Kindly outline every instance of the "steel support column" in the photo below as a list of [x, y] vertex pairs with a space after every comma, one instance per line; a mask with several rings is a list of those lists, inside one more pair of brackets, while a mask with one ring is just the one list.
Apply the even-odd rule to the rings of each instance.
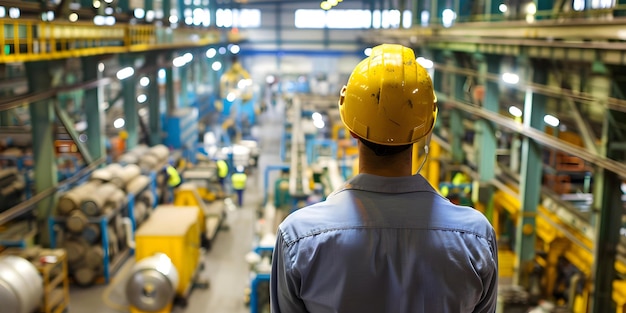
[[[159, 68], [156, 68], [154, 71], [147, 73], [146, 77], [148, 77], [150, 81], [147, 89], [148, 97], [148, 113], [149, 115], [148, 120], [149, 136], [148, 138], [150, 147], [162, 143], [161, 135], [162, 129], [160, 125], [161, 109], [161, 104], [163, 100], [161, 97], [159, 90], [158, 74]], [[148, 64], [159, 64], [158, 59], [158, 55], [155, 53], [150, 53], [146, 55]]]
[[[477, 154], [476, 159], [478, 164], [479, 184], [477, 200], [485, 206], [485, 214], [491, 222], [493, 218], [493, 185], [489, 182], [495, 178], [495, 169], [497, 161], [496, 156], [496, 139], [495, 134], [496, 130], [493, 123], [485, 119], [479, 119], [476, 123], [476, 136], [474, 139], [475, 150]], [[482, 106], [487, 110], [497, 113], [499, 112], [499, 89], [497, 81], [486, 80], [482, 83], [485, 88], [485, 97]], [[481, 72], [485, 72], [491, 74], [499, 74], [500, 70], [500, 56], [488, 55], [479, 58], [480, 62], [486, 63], [481, 65]]]
[[[175, 90], [174, 71], [172, 67], [169, 67], [165, 69], [166, 92], [167, 110], [168, 115], [172, 113], [178, 106]], [[168, 53], [168, 57], [173, 60], [174, 55], [173, 53]]]
[[185, 107], [189, 106], [189, 97], [188, 78], [189, 72], [188, 67], [193, 65], [188, 64], [181, 67], [175, 69], [178, 73], [178, 79], [180, 88], [178, 94], [178, 99], [179, 107]]
[[[516, 258], [514, 284], [530, 288], [530, 275], [534, 266], [536, 235], [536, 215], [540, 197], [542, 167], [537, 165], [542, 163], [542, 148], [529, 137], [524, 137], [522, 144], [520, 181], [521, 213], [518, 220], [515, 248]], [[546, 99], [546, 95], [534, 94], [528, 89], [525, 96], [523, 122], [525, 127], [529, 127], [543, 131]], [[538, 84], [546, 84], [548, 75], [545, 64], [534, 64], [529, 62], [523, 65], [529, 69], [532, 64], [532, 82]]]
[[[105, 155], [104, 117], [105, 115], [100, 96], [100, 87], [95, 87], [84, 91], [84, 107], [85, 111], [90, 113], [86, 114], [87, 126], [87, 146], [89, 153], [94, 160], [97, 160]], [[81, 57], [83, 76], [83, 81], [92, 81], [102, 77], [102, 73], [98, 69], [98, 59], [95, 57]]]
[[[463, 164], [464, 160], [465, 160], [462, 145], [463, 139], [465, 132], [463, 124], [463, 113], [458, 109], [454, 108], [450, 110], [450, 123], [449, 127], [450, 131], [450, 136], [449, 140], [451, 148], [451, 155], [453, 163], [458, 164]], [[445, 75], [450, 75], [451, 80], [450, 80], [453, 87], [452, 93], [455, 99], [462, 101], [465, 100], [465, 94], [464, 85], [466, 76], [462, 74], [454, 74], [448, 73]], [[456, 67], [461, 68], [462, 66], [461, 62], [453, 56], [448, 62], [453, 63]]]
[[[620, 179], [614, 172], [599, 169], [594, 173], [593, 204], [593, 211], [592, 222], [596, 231], [594, 247], [594, 265], [592, 271], [593, 287], [591, 305], [591, 312], [596, 313], [613, 311], [612, 304], [612, 286], [615, 275], [615, 262], [623, 211], [623, 204], [621, 200]], [[606, 110], [602, 136], [602, 143], [597, 152], [601, 155], [605, 155], [610, 158], [618, 157], [619, 151], [611, 148], [611, 144], [619, 142], [619, 125], [614, 125], [615, 121], [622, 121], [626, 120], [626, 113]], [[608, 71], [604, 65], [595, 63], [593, 67], [593, 74], [589, 80], [589, 91], [599, 104], [605, 103], [611, 92], [611, 81]]]
[[0, 111], [0, 127], [5, 126], [12, 126], [13, 122], [12, 124], [10, 113], [12, 111], [8, 110], [3, 110], [5, 111]]
[[[136, 75], [133, 75], [125, 79], [121, 82], [122, 86], [124, 113], [124, 120], [125, 122], [124, 127], [128, 135], [126, 142], [126, 149], [129, 150], [133, 149], [138, 143], [139, 135], [138, 136], [139, 124], [138, 111], [136, 97], [136, 88], [137, 82]], [[120, 56], [120, 63], [124, 66], [134, 67], [133, 56]]]
[[[40, 192], [56, 186], [58, 182], [57, 169], [54, 145], [54, 114], [53, 105], [50, 104], [52, 100], [46, 99], [29, 104], [32, 132], [32, 140], [35, 186], [35, 192]], [[50, 64], [49, 62], [26, 62], [25, 65], [29, 88], [29, 92], [33, 93], [48, 90], [52, 87], [52, 78]], [[54, 197], [48, 197], [38, 203], [36, 209], [39, 231], [39, 243], [46, 245], [48, 241], [47, 219], [54, 205]]]

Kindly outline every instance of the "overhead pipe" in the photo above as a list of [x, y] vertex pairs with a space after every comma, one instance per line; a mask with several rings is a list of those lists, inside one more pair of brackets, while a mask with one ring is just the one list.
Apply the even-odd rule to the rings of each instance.
[[603, 156], [597, 155], [575, 145], [561, 141], [538, 130], [520, 124], [511, 119], [504, 117], [497, 113], [489, 111], [479, 107], [474, 106], [463, 101], [453, 99], [443, 94], [438, 94], [439, 99], [444, 102], [471, 114], [487, 119], [501, 126], [509, 129], [528, 137], [545, 146], [579, 157], [584, 160], [605, 169], [615, 173], [626, 179], [626, 166], [622, 163]]

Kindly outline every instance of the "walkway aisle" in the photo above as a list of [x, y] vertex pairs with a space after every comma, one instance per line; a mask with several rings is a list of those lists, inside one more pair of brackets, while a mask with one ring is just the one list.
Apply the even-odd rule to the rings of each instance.
[[[249, 267], [245, 260], [245, 255], [253, 249], [254, 231], [256, 220], [256, 211], [262, 204], [264, 195], [263, 176], [267, 165], [280, 164], [280, 140], [283, 130], [283, 124], [282, 107], [279, 103], [277, 107], [266, 112], [259, 118], [259, 127], [257, 136], [259, 140], [261, 154], [259, 158], [259, 165], [249, 178], [246, 190], [244, 194], [244, 207], [228, 212], [227, 225], [229, 229], [220, 231], [215, 241], [213, 248], [208, 252], [205, 263], [205, 274], [211, 284], [208, 290], [196, 290], [192, 295], [191, 300], [186, 310], [179, 312], [200, 313], [239, 313], [250, 312], [249, 308], [244, 305], [245, 289], [249, 286], [250, 278]], [[270, 182], [275, 180], [270, 177]]]
[[[252, 250], [256, 219], [255, 212], [261, 205], [264, 196], [263, 175], [266, 165], [280, 164], [280, 140], [283, 130], [283, 124], [282, 109], [280, 105], [259, 117], [259, 127], [257, 136], [260, 142], [261, 152], [259, 159], [259, 166], [249, 177], [246, 191], [244, 195], [244, 203], [243, 207], [228, 212], [227, 219], [225, 223], [227, 227], [219, 232], [211, 249], [204, 256], [205, 269], [201, 274], [210, 284], [209, 289], [197, 289], [193, 290], [186, 308], [176, 307], [172, 312], [177, 313], [247, 313], [251, 311], [245, 304], [245, 291], [249, 284], [249, 267], [245, 260], [245, 255]], [[113, 285], [107, 286], [102, 285], [89, 288], [72, 287], [70, 298], [70, 312], [85, 313], [105, 313], [128, 312], [124, 292], [124, 283], [134, 262], [131, 258], [122, 268], [115, 277]], [[105, 305], [102, 296], [107, 287], [111, 288], [109, 306]], [[270, 182], [276, 180], [270, 176]]]

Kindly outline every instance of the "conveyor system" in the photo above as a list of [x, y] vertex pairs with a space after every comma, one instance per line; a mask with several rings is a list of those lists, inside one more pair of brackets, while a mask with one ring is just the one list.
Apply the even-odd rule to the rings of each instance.
[[292, 197], [297, 198], [305, 198], [311, 193], [308, 174], [308, 166], [306, 152], [306, 147], [304, 131], [302, 126], [301, 111], [301, 106], [302, 104], [300, 98], [294, 97], [292, 100], [292, 114], [293, 118], [291, 138], [291, 165], [290, 169], [289, 190]]

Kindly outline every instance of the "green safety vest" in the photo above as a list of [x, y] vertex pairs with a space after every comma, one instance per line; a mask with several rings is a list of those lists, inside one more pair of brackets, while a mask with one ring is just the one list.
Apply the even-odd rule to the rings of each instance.
[[232, 184], [233, 188], [236, 190], [241, 190], [245, 189], [247, 179], [247, 175], [243, 173], [235, 173], [231, 176]]
[[173, 166], [169, 165], [168, 165], [166, 169], [168, 176], [168, 184], [171, 188], [172, 187], [178, 186], [181, 182], [181, 178], [178, 172]]
[[223, 160], [218, 160], [217, 162], [218, 172], [218, 176], [221, 178], [225, 178], [228, 174], [228, 167], [227, 163]]

